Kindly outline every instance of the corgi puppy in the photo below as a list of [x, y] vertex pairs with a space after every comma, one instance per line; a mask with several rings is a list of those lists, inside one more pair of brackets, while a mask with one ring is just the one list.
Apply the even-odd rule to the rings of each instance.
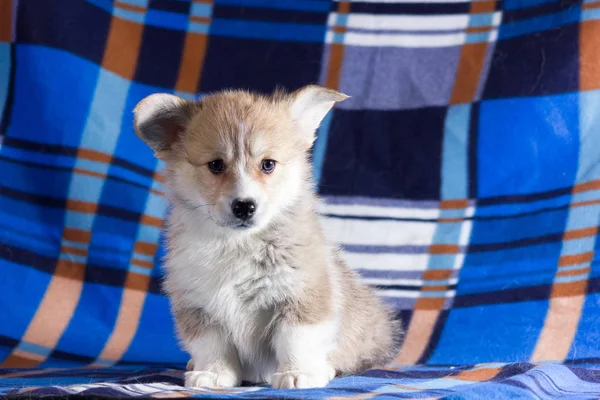
[[188, 101], [169, 94], [154, 94], [142, 100], [134, 109], [135, 133], [154, 150], [157, 157], [166, 162], [165, 183], [171, 206], [166, 225], [167, 250], [164, 288], [169, 298], [181, 342], [192, 358], [184, 382], [187, 387], [233, 387], [244, 381], [269, 383], [275, 388], [302, 388], [323, 387], [335, 376], [360, 372], [368, 368], [383, 367], [394, 359], [399, 346], [399, 324], [391, 312], [341, 259], [337, 248], [327, 241], [315, 209], [317, 199], [313, 189], [309, 156], [318, 126], [334, 104], [349, 97], [336, 91], [316, 86], [309, 86], [290, 94], [279, 92], [267, 96], [241, 91], [225, 91], [207, 96], [198, 101]]

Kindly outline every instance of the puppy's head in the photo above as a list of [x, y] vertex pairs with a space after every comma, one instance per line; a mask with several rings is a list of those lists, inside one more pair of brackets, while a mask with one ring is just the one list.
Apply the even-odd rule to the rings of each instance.
[[336, 102], [344, 100], [347, 96], [336, 91], [316, 86], [309, 86], [290, 94], [277, 93], [272, 96], [263, 96], [241, 91], [227, 91], [204, 97], [200, 102], [191, 102], [169, 94], [154, 94], [142, 100], [136, 107], [134, 125], [136, 134], [154, 150], [157, 156], [167, 162], [166, 182], [175, 206], [181, 207], [219, 228], [241, 232], [258, 231], [294, 204], [305, 189], [311, 173], [306, 156], [315, 138], [315, 132], [322, 120]]

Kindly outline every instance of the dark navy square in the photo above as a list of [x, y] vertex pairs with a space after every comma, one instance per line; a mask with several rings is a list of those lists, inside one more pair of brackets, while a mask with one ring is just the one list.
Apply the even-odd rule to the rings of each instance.
[[167, 29], [146, 25], [143, 32], [141, 48], [134, 79], [136, 81], [147, 84], [171, 89], [175, 87], [178, 75], [180, 62], [184, 45], [186, 33], [182, 31]]
[[210, 37], [199, 90], [203, 92], [210, 92], [228, 88], [242, 88], [266, 93], [270, 92], [279, 85], [291, 90], [299, 88], [310, 83], [316, 83], [319, 78], [323, 47], [321, 43], [286, 42], [220, 37]]
[[16, 26], [16, 38], [18, 43], [23, 43], [41, 45], [62, 49], [98, 63], [102, 61], [111, 21], [111, 15], [104, 10], [84, 1], [75, 1], [59, 7], [54, 0], [28, 0], [19, 2]]
[[[579, 29], [578, 25], [569, 25], [556, 29], [548, 30], [524, 36], [500, 40], [496, 43], [486, 84], [483, 95], [485, 99], [524, 96], [535, 96], [576, 91], [579, 86]], [[502, 27], [499, 35], [502, 37]]]
[[441, 154], [446, 108], [441, 107], [408, 110], [388, 111], [362, 110], [335, 110], [332, 119], [326, 155], [320, 185], [320, 192], [325, 195], [346, 195], [414, 199], [418, 200], [431, 199], [439, 199], [441, 180]]

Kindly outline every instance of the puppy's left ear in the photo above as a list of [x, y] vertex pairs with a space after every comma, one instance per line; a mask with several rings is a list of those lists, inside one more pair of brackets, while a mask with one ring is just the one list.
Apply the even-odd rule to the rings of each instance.
[[196, 103], [188, 101], [173, 95], [164, 93], [157, 93], [149, 96], [140, 101], [134, 109], [134, 127], [135, 133], [155, 151], [156, 158], [164, 158], [171, 149], [172, 145], [179, 139], [193, 116], [200, 106]]
[[309, 139], [312, 144], [315, 138], [315, 132], [324, 118], [336, 102], [345, 100], [350, 97], [335, 90], [314, 85], [310, 85], [299, 90], [291, 94], [291, 111], [293, 119], [300, 125], [304, 135]]

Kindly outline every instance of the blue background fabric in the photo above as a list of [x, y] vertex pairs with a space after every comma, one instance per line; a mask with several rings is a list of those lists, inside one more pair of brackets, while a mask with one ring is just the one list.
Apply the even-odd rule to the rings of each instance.
[[[600, 211], [600, 1], [511, 0], [355, 1], [177, 0], [75, 0], [67, 2], [44, 0], [0, 0], [0, 369], [0, 384], [9, 389], [18, 375], [24, 385], [40, 386], [14, 368], [34, 368], [30, 372], [46, 378], [46, 368], [90, 368], [119, 385], [131, 377], [130, 367], [152, 367], [147, 376], [162, 376], [159, 368], [182, 369], [188, 358], [177, 345], [167, 301], [161, 291], [162, 223], [166, 208], [160, 164], [132, 130], [132, 109], [139, 100], [152, 93], [169, 92], [191, 100], [224, 88], [243, 88], [267, 94], [279, 85], [291, 90], [314, 82], [353, 96], [333, 109], [320, 127], [312, 156], [323, 222], [333, 241], [342, 245], [347, 262], [396, 310], [406, 332], [405, 343], [395, 363], [423, 373], [418, 396], [440, 397], [455, 392], [428, 392], [448, 382], [427, 378], [428, 367], [453, 375], [467, 372], [474, 383], [498, 381], [534, 392], [528, 373], [540, 374], [561, 389], [592, 380], [600, 352], [598, 238]], [[398, 389], [412, 375], [396, 370], [370, 373]], [[360, 393], [375, 393], [373, 388], [346, 377], [342, 382]], [[74, 370], [64, 386], [86, 375]]]

